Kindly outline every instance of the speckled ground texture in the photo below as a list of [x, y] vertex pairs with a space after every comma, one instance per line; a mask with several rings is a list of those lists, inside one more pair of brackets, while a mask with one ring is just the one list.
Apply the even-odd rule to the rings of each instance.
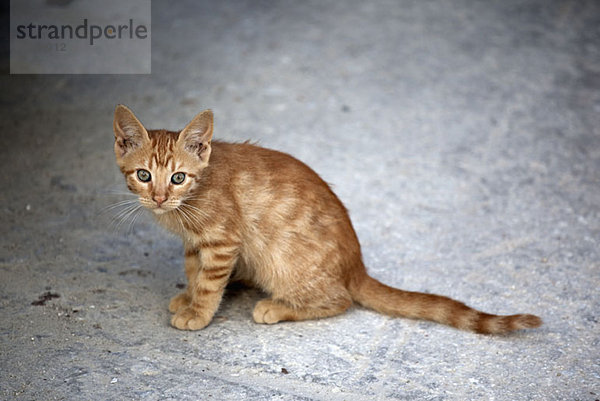
[[[0, 76], [1, 127], [0, 158], [0, 400], [405, 400], [597, 400], [600, 396], [600, 3], [593, 1], [280, 1], [152, 2], [152, 75], [106, 75]], [[481, 336], [426, 322], [390, 318], [356, 307], [341, 316], [324, 320], [264, 326], [251, 321], [252, 305], [263, 296], [254, 290], [230, 289], [212, 324], [200, 332], [181, 332], [170, 327], [167, 303], [185, 281], [180, 240], [159, 229], [148, 215], [117, 225], [105, 207], [123, 199], [124, 186], [112, 152], [112, 116], [115, 104], [128, 104], [148, 127], [178, 129], [205, 107], [215, 110], [217, 138], [237, 141], [251, 139], [291, 154], [308, 163], [331, 184], [350, 210], [371, 274], [388, 284], [411, 290], [441, 293], [493, 313], [534, 312], [545, 319], [542, 328], [499, 337]]]

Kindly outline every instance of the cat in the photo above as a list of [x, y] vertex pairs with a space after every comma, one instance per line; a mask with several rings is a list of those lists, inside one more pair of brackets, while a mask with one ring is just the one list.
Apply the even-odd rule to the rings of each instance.
[[267, 324], [329, 317], [345, 312], [354, 302], [387, 315], [430, 320], [477, 333], [496, 334], [541, 326], [540, 317], [527, 314], [500, 316], [479, 312], [458, 301], [439, 295], [405, 291], [390, 287], [369, 276], [363, 263], [359, 242], [345, 207], [327, 184], [311, 168], [289, 155], [250, 144], [213, 141], [213, 113], [209, 110], [198, 113], [182, 131], [147, 130], [127, 106], [117, 105], [114, 116], [115, 152], [117, 164], [125, 177], [128, 189], [139, 197], [140, 204], [150, 210], [158, 223], [182, 238], [185, 251], [185, 271], [188, 281], [186, 290], [172, 298], [169, 305], [172, 327], [185, 330], [200, 330], [210, 323], [221, 301], [226, 285], [234, 280], [252, 284], [271, 296], [258, 302], [253, 309], [253, 321]]

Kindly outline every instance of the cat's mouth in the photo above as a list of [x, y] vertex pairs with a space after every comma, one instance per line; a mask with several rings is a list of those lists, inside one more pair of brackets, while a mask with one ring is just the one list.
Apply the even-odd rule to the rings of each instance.
[[150, 209], [152, 212], [157, 215], [161, 215], [165, 213], [170, 212], [178, 208], [179, 204], [172, 204], [166, 205], [164, 204], [160, 206], [156, 205]]
[[140, 197], [139, 201], [144, 207], [156, 215], [161, 215], [172, 211], [176, 209], [180, 206], [180, 201], [177, 199], [171, 199], [164, 202], [160, 202], [160, 204], [153, 200], [146, 198], [142, 198]]
[[157, 215], [161, 215], [175, 210], [179, 207], [180, 203], [181, 202], [173, 201], [172, 202], [164, 203], [160, 205], [155, 204], [150, 208], [153, 213]]

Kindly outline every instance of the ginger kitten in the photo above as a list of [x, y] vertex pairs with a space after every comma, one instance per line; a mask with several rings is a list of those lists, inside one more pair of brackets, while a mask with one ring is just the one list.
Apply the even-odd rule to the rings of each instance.
[[114, 115], [115, 151], [117, 163], [125, 177], [128, 189], [138, 196], [141, 204], [152, 212], [158, 223], [182, 237], [185, 250], [185, 271], [188, 281], [187, 290], [170, 300], [169, 310], [174, 314], [170, 323], [178, 329], [197, 330], [207, 326], [218, 308], [225, 288], [230, 280], [242, 280], [264, 290], [271, 297], [257, 302], [252, 316], [257, 323], [273, 324], [280, 321], [314, 319], [341, 314], [355, 302], [384, 314], [431, 320], [478, 333], [504, 333], [519, 329], [539, 327], [542, 322], [537, 316], [525, 314], [500, 316], [483, 313], [444, 296], [405, 291], [387, 286], [369, 276], [363, 263], [359, 243], [345, 207], [324, 181], [310, 168], [290, 155], [245, 143], [239, 144], [213, 141], [213, 113], [208, 110], [199, 114], [181, 131], [147, 130], [127, 107], [118, 104]]

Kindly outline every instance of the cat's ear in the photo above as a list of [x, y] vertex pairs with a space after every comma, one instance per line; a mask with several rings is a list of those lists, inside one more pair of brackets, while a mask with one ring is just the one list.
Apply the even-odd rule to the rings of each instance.
[[185, 150], [198, 156], [202, 162], [207, 163], [211, 152], [211, 141], [213, 133], [213, 114], [211, 110], [205, 110], [194, 117], [190, 123], [180, 132], [178, 142]]
[[142, 146], [145, 142], [149, 141], [149, 136], [146, 130], [130, 109], [123, 105], [120, 104], [116, 106], [113, 125], [115, 137], [115, 143], [114, 147], [117, 158], [120, 159], [128, 153], [137, 148]]

